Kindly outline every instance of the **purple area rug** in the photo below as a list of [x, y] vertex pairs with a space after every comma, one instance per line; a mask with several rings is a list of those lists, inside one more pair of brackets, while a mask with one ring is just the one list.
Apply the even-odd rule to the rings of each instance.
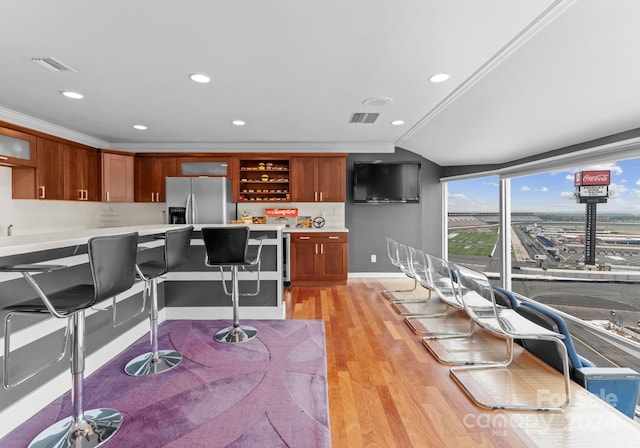
[[[225, 344], [214, 342], [213, 335], [219, 330], [229, 325], [229, 321], [169, 321], [160, 326], [159, 349], [175, 349], [184, 356], [178, 367], [159, 375], [143, 377], [129, 377], [123, 371], [125, 364], [132, 358], [149, 350], [148, 337], [144, 337], [85, 381], [84, 408], [110, 407], [119, 410], [124, 416], [123, 427], [104, 445], [118, 447], [230, 447], [236, 448], [275, 447], [331, 447], [329, 422], [324, 325], [322, 321], [286, 320], [244, 320], [246, 324], [258, 329], [258, 338], [239, 344]], [[71, 415], [70, 395], [66, 394], [48, 406], [28, 421], [0, 440], [0, 446], [7, 448], [25, 447], [42, 430], [56, 421]]]

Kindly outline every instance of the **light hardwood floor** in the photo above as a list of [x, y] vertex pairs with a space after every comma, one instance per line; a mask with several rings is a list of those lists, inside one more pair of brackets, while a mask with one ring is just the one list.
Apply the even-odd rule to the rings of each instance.
[[[286, 290], [287, 319], [323, 319], [326, 326], [330, 417], [333, 448], [383, 447], [539, 447], [602, 446], [640, 446], [640, 426], [576, 385], [572, 389], [572, 405], [562, 413], [492, 411], [475, 406], [449, 374], [449, 366], [439, 363], [422, 344], [421, 338], [414, 334], [381, 293], [385, 286], [377, 279], [351, 279], [346, 286], [324, 287], [291, 287]], [[479, 373], [470, 379], [470, 384], [495, 394], [504, 391], [509, 396], [519, 398], [520, 391], [514, 392], [511, 373], [505, 375]], [[558, 375], [527, 353], [518, 351], [513, 372], [536, 366], [536, 374], [547, 375], [546, 380], [553, 382]], [[459, 350], [458, 346], [444, 344], [441, 350]], [[536, 384], [528, 384], [529, 392]]]

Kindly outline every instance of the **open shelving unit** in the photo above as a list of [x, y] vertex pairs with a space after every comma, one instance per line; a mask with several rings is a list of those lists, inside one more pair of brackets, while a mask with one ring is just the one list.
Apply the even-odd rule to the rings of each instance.
[[288, 159], [271, 160], [253, 159], [239, 159], [239, 192], [238, 202], [285, 202], [290, 201], [290, 180], [289, 173], [290, 167]]

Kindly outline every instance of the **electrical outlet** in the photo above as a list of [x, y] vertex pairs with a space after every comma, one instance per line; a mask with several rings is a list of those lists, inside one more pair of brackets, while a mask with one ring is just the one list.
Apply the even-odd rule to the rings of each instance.
[[371, 257], [371, 263], [376, 263], [377, 259], [376, 255], [374, 254], [372, 254]]

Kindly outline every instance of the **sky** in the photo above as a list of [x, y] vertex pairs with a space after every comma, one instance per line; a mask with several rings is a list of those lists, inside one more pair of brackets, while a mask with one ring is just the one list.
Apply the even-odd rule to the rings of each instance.
[[[619, 162], [578, 167], [511, 179], [511, 206], [513, 212], [544, 212], [585, 213], [585, 204], [577, 204], [574, 194], [575, 190], [573, 176], [575, 172], [587, 170], [611, 170], [610, 198], [606, 204], [598, 204], [596, 213], [628, 213], [640, 215], [640, 159], [632, 159]], [[498, 176], [484, 178], [449, 182], [448, 186], [448, 203], [450, 212], [499, 212], [499, 191]]]

